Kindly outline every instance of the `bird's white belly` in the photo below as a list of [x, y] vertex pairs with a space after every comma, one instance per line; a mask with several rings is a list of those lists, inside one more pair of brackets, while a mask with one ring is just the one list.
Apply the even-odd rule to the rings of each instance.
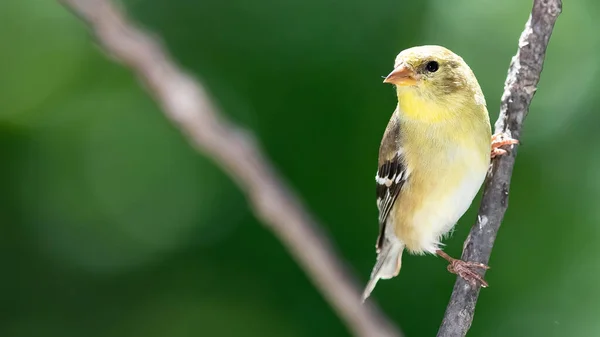
[[[439, 179], [440, 183], [431, 191], [432, 198], [428, 198], [415, 213], [412, 219], [413, 233], [413, 242], [417, 247], [406, 247], [415, 252], [420, 253], [425, 252], [434, 253], [442, 245], [440, 241], [444, 235], [451, 231], [454, 226], [470, 206], [485, 178], [487, 170], [487, 166], [475, 165], [476, 167], [471, 166], [466, 168], [463, 172], [462, 177], [459, 177], [459, 182], [449, 189], [448, 184], [443, 182], [444, 179], [456, 179], [456, 177], [451, 178], [442, 176], [440, 177], [432, 177], [432, 179]], [[468, 161], [465, 163], [473, 163]]]

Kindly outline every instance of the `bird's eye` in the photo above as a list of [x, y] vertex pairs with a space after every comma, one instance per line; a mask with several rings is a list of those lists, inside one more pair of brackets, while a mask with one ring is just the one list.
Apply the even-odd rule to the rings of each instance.
[[426, 64], [426, 70], [430, 72], [436, 72], [439, 68], [439, 66], [438, 62], [434, 61], [431, 61]]

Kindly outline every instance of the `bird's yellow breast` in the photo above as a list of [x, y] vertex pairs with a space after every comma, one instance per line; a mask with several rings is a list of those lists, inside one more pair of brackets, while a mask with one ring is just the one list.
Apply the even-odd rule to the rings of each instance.
[[398, 199], [394, 212], [397, 237], [405, 243], [408, 250], [414, 252], [435, 251], [441, 235], [449, 231], [467, 209], [484, 179], [490, 160], [490, 126], [487, 118], [459, 118], [479, 114], [487, 116], [485, 106], [472, 105], [462, 108], [457, 104], [453, 107], [451, 103], [442, 105], [423, 99], [417, 94], [407, 93], [399, 97], [400, 139], [406, 166], [410, 176]]
[[477, 102], [472, 95], [450, 95], [443, 98], [427, 96], [415, 90], [400, 90], [398, 94], [398, 111], [402, 126], [403, 141], [416, 142], [416, 146], [428, 148], [433, 147], [439, 149], [439, 143], [470, 147], [474, 146], [487, 156], [489, 155], [491, 132], [488, 113], [485, 105]]
[[413, 90], [408, 90], [398, 94], [399, 107], [406, 117], [413, 120], [418, 120], [427, 123], [437, 123], [447, 121], [457, 117], [458, 110], [461, 109], [454, 106], [460, 106], [460, 102], [450, 99], [446, 102], [442, 102], [429, 99], [416, 92]]

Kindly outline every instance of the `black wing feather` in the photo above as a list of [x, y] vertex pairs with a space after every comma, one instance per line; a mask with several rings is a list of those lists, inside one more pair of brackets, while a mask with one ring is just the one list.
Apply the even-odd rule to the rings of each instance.
[[377, 249], [381, 248], [383, 243], [386, 223], [390, 212], [408, 176], [402, 157], [399, 151], [391, 160], [387, 160], [379, 167], [376, 179], [377, 183], [376, 193], [377, 197], [377, 203], [379, 210], [379, 221], [380, 233], [377, 242]]

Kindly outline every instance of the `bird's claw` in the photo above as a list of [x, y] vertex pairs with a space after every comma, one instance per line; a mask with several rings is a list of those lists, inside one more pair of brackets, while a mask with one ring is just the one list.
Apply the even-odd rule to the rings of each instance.
[[497, 133], [492, 136], [491, 141], [492, 141], [491, 146], [491, 158], [495, 158], [495, 157], [503, 155], [507, 153], [507, 151], [499, 148], [506, 145], [512, 145], [519, 144], [519, 141], [510, 137], [507, 133]]
[[475, 268], [480, 268], [486, 270], [490, 268], [490, 267], [484, 264], [475, 262], [467, 262], [460, 260], [454, 259], [447, 267], [448, 271], [459, 276], [471, 284], [473, 287], [477, 286], [478, 281], [483, 288], [488, 287], [488, 283], [476, 272]]

